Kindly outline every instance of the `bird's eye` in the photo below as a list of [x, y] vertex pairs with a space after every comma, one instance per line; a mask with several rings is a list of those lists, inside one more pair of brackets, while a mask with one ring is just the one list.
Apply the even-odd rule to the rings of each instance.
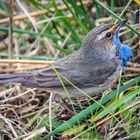
[[106, 34], [106, 38], [109, 39], [112, 37], [112, 33], [111, 32], [107, 32]]

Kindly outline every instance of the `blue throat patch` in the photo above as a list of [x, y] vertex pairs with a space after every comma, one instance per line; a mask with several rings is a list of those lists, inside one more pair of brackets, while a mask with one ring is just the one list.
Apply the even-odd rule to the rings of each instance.
[[114, 35], [113, 45], [117, 47], [117, 51], [116, 56], [120, 58], [121, 60], [121, 66], [123, 67], [127, 66], [127, 61], [129, 61], [132, 57], [132, 50], [128, 45], [124, 44], [121, 43], [119, 36], [119, 32], [117, 30]]

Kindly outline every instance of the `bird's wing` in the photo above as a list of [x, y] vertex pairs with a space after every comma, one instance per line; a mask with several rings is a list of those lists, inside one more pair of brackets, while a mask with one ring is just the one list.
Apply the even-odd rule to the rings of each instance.
[[[22, 81], [22, 85], [30, 87], [42, 88], [46, 87], [47, 88], [58, 87], [62, 86], [62, 81], [66, 87], [67, 86], [71, 85], [68, 81], [72, 82], [74, 85], [81, 86], [86, 85], [91, 86], [97, 86], [103, 84], [108, 78], [114, 74], [117, 68], [117, 66], [113, 61], [109, 60], [108, 61], [104, 61], [91, 63], [81, 62], [69, 62], [71, 63], [65, 62], [57, 63], [43, 71], [37, 73], [33, 75], [25, 77], [23, 83]], [[56, 72], [57, 70], [57, 74]], [[60, 72], [60, 76], [59, 74]], [[61, 77], [61, 81], [60, 79]], [[66, 78], [63, 78], [64, 77]], [[65, 80], [66, 79], [68, 80]]]

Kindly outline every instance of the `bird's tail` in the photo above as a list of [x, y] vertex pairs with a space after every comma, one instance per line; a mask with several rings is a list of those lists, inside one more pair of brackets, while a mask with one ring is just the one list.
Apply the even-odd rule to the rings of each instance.
[[28, 77], [32, 75], [29, 73], [16, 73], [14, 74], [1, 74], [0, 77], [0, 85], [9, 84], [22, 83], [24, 81], [25, 77]]

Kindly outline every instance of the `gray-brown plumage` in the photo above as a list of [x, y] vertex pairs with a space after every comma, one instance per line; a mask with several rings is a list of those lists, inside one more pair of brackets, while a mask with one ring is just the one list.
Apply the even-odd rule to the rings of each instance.
[[0, 76], [0, 84], [13, 83], [22, 83], [20, 84], [26, 87], [37, 88], [47, 88], [45, 89], [51, 92], [60, 94], [65, 96], [66, 94], [63, 89], [62, 84], [57, 74], [56, 75], [56, 71], [61, 74], [65, 77], [64, 79], [60, 76], [70, 95], [71, 96], [82, 96], [83, 94], [72, 86], [66, 79], [67, 79], [76, 86], [86, 93], [86, 94], [93, 95], [97, 94], [109, 88], [116, 79], [118, 75], [121, 68], [120, 65], [120, 58], [116, 57], [116, 53], [118, 50], [113, 44], [114, 34], [117, 29], [120, 25], [119, 24], [111, 25], [106, 24], [108, 25], [101, 25], [91, 30], [85, 38], [83, 42], [82, 46], [78, 51], [71, 55], [64, 57], [64, 58], [57, 61], [51, 66], [43, 70], [35, 72], [27, 73], [9, 74]]

